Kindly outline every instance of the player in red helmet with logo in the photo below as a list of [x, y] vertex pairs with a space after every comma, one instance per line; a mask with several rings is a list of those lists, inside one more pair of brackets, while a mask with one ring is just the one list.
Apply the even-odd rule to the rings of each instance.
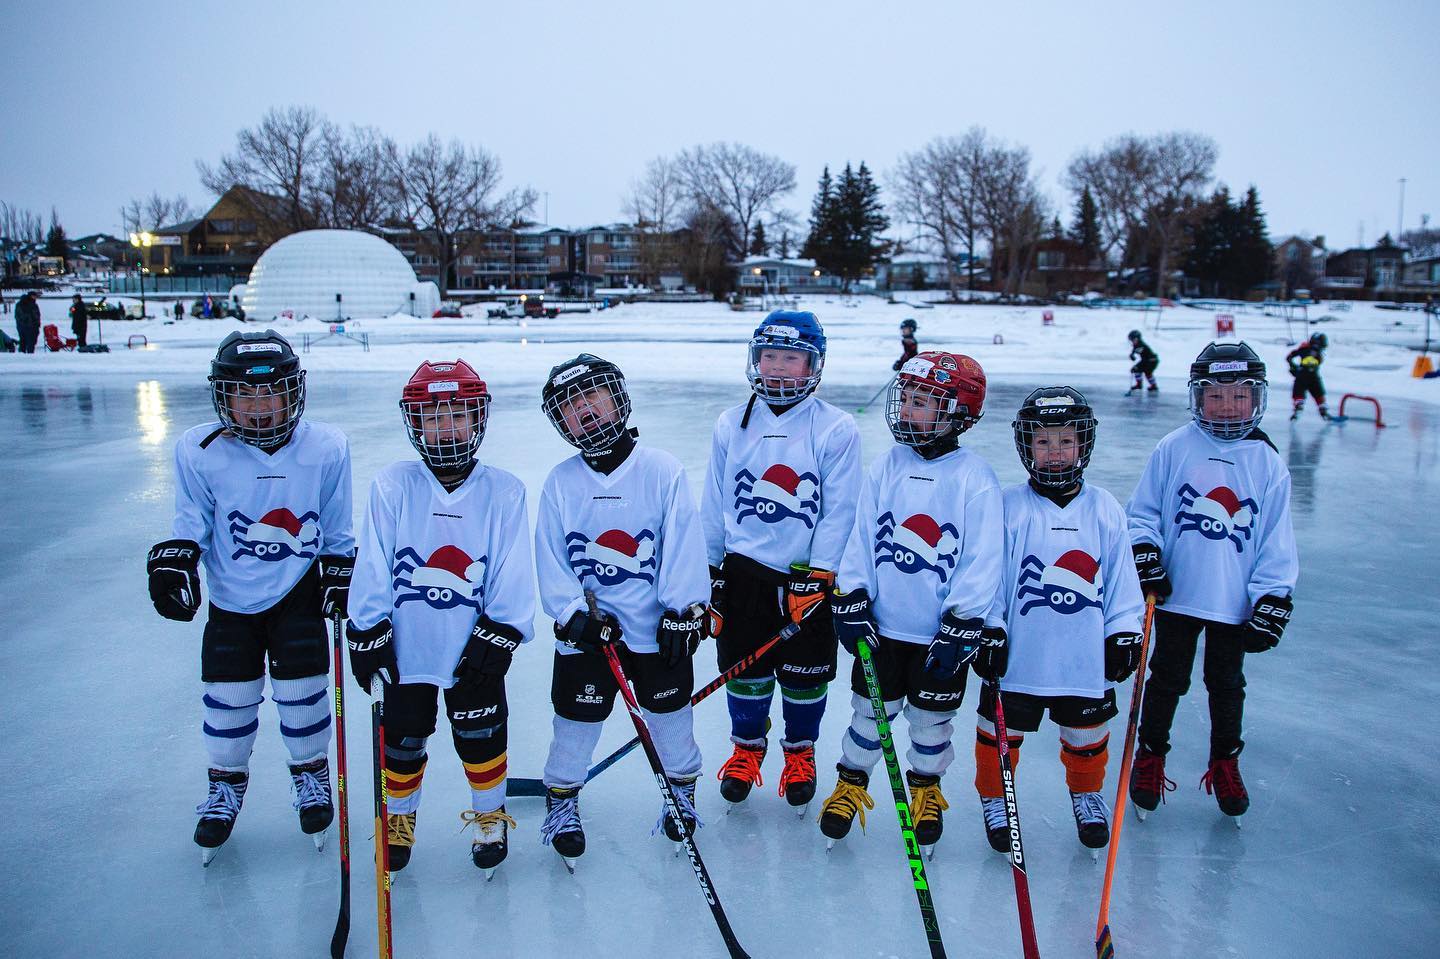
[[[968, 355], [925, 351], [904, 363], [889, 393], [886, 418], [896, 443], [872, 464], [862, 488], [831, 603], [834, 630], [840, 643], [854, 656], [861, 638], [873, 649], [876, 674], [889, 717], [904, 712], [910, 732], [907, 779], [916, 840], [930, 848], [940, 839], [947, 804], [939, 782], [954, 759], [953, 722], [964, 695], [968, 669], [992, 680], [1004, 667], [1004, 633], [985, 628], [1001, 575], [1003, 517], [999, 485], [992, 468], [976, 453], [958, 444], [961, 436], [981, 418], [987, 382], [980, 365]], [[842, 743], [836, 787], [823, 806], [819, 826], [831, 843], [849, 834], [854, 819], [874, 804], [868, 793], [869, 776], [881, 755], [877, 723], [861, 663], [857, 658], [851, 670], [852, 718]]]
[[1192, 422], [1165, 436], [1151, 455], [1127, 508], [1134, 557], [1143, 590], [1157, 596], [1153, 647], [1129, 795], [1142, 815], [1156, 808], [1173, 785], [1164, 774], [1171, 729], [1180, 698], [1188, 689], [1200, 632], [1205, 632], [1204, 675], [1211, 723], [1209, 767], [1201, 782], [1227, 816], [1238, 817], [1248, 809], [1249, 798], [1239, 770], [1245, 680], [1244, 655], [1273, 649], [1288, 624], [1299, 566], [1290, 513], [1291, 475], [1269, 439], [1257, 426], [1267, 407], [1266, 365], [1246, 343], [1210, 343], [1191, 365], [1189, 387]]
[[[657, 828], [676, 843], [700, 824], [693, 803], [702, 761], [689, 702], [694, 686], [693, 655], [704, 634], [704, 607], [709, 589], [699, 517], [682, 464], [669, 453], [636, 442], [637, 432], [627, 427], [632, 403], [623, 374], [614, 364], [590, 354], [582, 354], [552, 369], [542, 390], [542, 408], [561, 437], [579, 452], [552, 469], [540, 496], [535, 544], [541, 606], [555, 624], [556, 648], [552, 676], [553, 735], [543, 775], [547, 813], [540, 835], [572, 868], [587, 846], [578, 805], [593, 753], [619, 690], [601, 647], [607, 634], [614, 642], [680, 809], [681, 824], [662, 810]], [[592, 611], [586, 593], [596, 598]]]
[[785, 757], [777, 791], [802, 814], [816, 791], [814, 748], [836, 664], [836, 643], [825, 602], [853, 522], [861, 475], [859, 432], [852, 416], [815, 396], [826, 355], [826, 338], [818, 319], [811, 312], [782, 310], [770, 313], [750, 338], [747, 372], [753, 396], [721, 414], [715, 426], [702, 510], [712, 582], [711, 634], [716, 636], [719, 665], [724, 670], [751, 653], [793, 620], [803, 620], [801, 630], [727, 684], [733, 753], [718, 771], [721, 795], [732, 805], [744, 801], [761, 779], [761, 765], [768, 751], [767, 724], [778, 680], [783, 702], [784, 731], [779, 741]]
[[301, 829], [321, 847], [333, 816], [328, 760], [331, 716], [327, 697], [329, 654], [324, 618], [345, 613], [353, 550], [350, 452], [345, 435], [331, 426], [304, 419], [305, 374], [289, 343], [273, 330], [229, 334], [220, 344], [209, 374], [216, 421], [188, 430], [176, 445], [176, 509], [171, 538], [153, 547], [146, 562], [151, 600], [165, 618], [190, 623], [202, 605], [199, 568], [203, 558], [210, 600], [201, 646], [205, 744], [209, 760], [207, 799], [201, 804], [194, 838], [207, 865], [230, 836], [249, 784], [249, 760], [257, 733], [267, 665], [282, 736], [290, 757], [290, 772]]
[[1005, 525], [1004, 574], [995, 606], [1009, 636], [1008, 667], [998, 685], [987, 684], [980, 696], [976, 749], [976, 781], [988, 840], [995, 850], [1009, 854], [1011, 846], [995, 735], [995, 686], [1001, 688], [1012, 762], [1017, 765], [1025, 732], [1037, 732], [1045, 712], [1059, 728], [1060, 753], [1080, 842], [1093, 850], [1109, 843], [1109, 811], [1102, 794], [1108, 755], [1108, 722], [1117, 712], [1113, 685], [1133, 673], [1138, 661], [1143, 601], [1130, 553], [1126, 514], [1111, 493], [1083, 481], [1094, 448], [1098, 423], [1084, 395], [1067, 385], [1034, 390], [1025, 398], [1012, 425], [1016, 449], [1030, 480], [1003, 490]]
[[429, 737], [436, 731], [438, 699], [443, 698], [454, 745], [469, 785], [470, 803], [459, 815], [464, 827], [471, 827], [471, 860], [489, 878], [508, 854], [508, 830], [515, 825], [505, 808], [508, 727], [505, 677], [517, 649], [532, 636], [534, 598], [524, 485], [515, 476], [476, 458], [487, 428], [491, 399], [485, 382], [465, 360], [422, 362], [403, 388], [399, 405], [402, 425], [420, 460], [402, 460], [382, 469], [373, 481], [354, 572], [347, 634], [354, 677], [367, 693], [377, 676], [385, 685], [387, 830], [391, 871], [403, 870], [412, 856]]

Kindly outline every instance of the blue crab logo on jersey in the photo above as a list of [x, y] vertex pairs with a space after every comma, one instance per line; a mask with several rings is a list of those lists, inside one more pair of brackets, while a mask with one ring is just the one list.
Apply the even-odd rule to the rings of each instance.
[[484, 602], [484, 579], [488, 558], [483, 556], [473, 561], [466, 552], [450, 544], [437, 549], [425, 560], [411, 547], [399, 549], [392, 571], [395, 608], [409, 602], [422, 601], [434, 609], [447, 610], [462, 606], [482, 610]]
[[232, 510], [227, 517], [230, 521], [229, 531], [237, 547], [231, 559], [247, 555], [269, 562], [281, 561], [293, 557], [312, 559], [317, 555], [320, 542], [317, 512], [308, 512], [297, 518], [290, 509], [282, 507], [268, 511], [256, 522], [237, 510]]
[[735, 475], [734, 502], [737, 524], [752, 515], [769, 525], [791, 518], [800, 520], [809, 529], [813, 529], [820, 507], [819, 479], [815, 474], [808, 472], [800, 474], [785, 464], [775, 464], [766, 469], [758, 480], [746, 469], [742, 469]]
[[1196, 530], [1208, 539], [1218, 541], [1228, 539], [1239, 553], [1243, 551], [1243, 540], [1250, 540], [1258, 513], [1258, 504], [1250, 498], [1242, 499], [1228, 487], [1220, 486], [1203, 495], [1186, 483], [1178, 492], [1180, 507], [1173, 520], [1178, 525], [1177, 536]]
[[655, 533], [645, 528], [634, 536], [622, 530], [610, 529], [591, 540], [580, 532], [570, 532], [566, 537], [569, 564], [579, 577], [593, 576], [602, 586], [614, 586], [632, 578], [653, 584], [656, 566], [655, 551]]
[[913, 514], [897, 526], [893, 514], [887, 511], [879, 517], [874, 549], [876, 566], [888, 562], [905, 574], [930, 571], [938, 575], [941, 583], [947, 582], [949, 573], [955, 568], [959, 546], [959, 532], [954, 525], [947, 523], [942, 525], [927, 514]]
[[1101, 608], [1104, 591], [1103, 582], [1098, 576], [1100, 566], [1098, 560], [1082, 550], [1075, 549], [1066, 552], [1048, 566], [1034, 555], [1028, 555], [1023, 559], [1015, 600], [1024, 600], [1018, 615], [1024, 615], [1037, 606], [1046, 607], [1057, 613], [1068, 615], [1090, 608]]

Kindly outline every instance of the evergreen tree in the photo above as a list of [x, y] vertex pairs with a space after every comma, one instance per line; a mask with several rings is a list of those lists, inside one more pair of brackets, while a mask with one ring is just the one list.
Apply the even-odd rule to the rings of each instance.
[[49, 256], [66, 257], [68, 253], [67, 237], [64, 229], [59, 222], [57, 211], [52, 207], [50, 223], [45, 242], [45, 254]]
[[1274, 272], [1274, 249], [1268, 237], [1268, 230], [1256, 187], [1251, 184], [1235, 215], [1236, 233], [1231, 243], [1229, 263], [1225, 280], [1232, 291], [1231, 296], [1243, 296], [1245, 292], [1269, 280]]
[[776, 247], [777, 255], [782, 259], [789, 259], [792, 246], [792, 240], [787, 230], [783, 229], [781, 235]]
[[770, 245], [767, 239], [763, 222], [757, 222], [753, 230], [752, 239], [748, 252], [752, 255], [759, 256], [765, 256], [769, 254], [769, 249]]
[[831, 178], [827, 166], [821, 177], [811, 212], [811, 231], [801, 255], [814, 259], [821, 269], [841, 277], [847, 284], [872, 270], [877, 260], [888, 252], [890, 244], [878, 236], [890, 225], [879, 197], [879, 187], [863, 161], [857, 171], [848, 162], [837, 183]]
[[1098, 207], [1087, 185], [1083, 190], [1077, 202], [1070, 237], [1082, 246], [1087, 263], [1093, 263], [1100, 259], [1101, 234], [1098, 219]]
[[834, 243], [835, 198], [833, 182], [827, 166], [823, 170], [812, 205], [809, 221], [810, 231], [801, 250], [801, 257], [815, 259], [817, 263], [828, 255], [828, 250]]

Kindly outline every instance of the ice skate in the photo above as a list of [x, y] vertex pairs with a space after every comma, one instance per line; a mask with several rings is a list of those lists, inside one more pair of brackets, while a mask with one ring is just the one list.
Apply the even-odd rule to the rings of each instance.
[[1008, 854], [1010, 850], [1009, 823], [1004, 799], [1000, 797], [991, 798], [981, 797], [983, 823], [988, 843], [995, 851]]
[[328, 761], [326, 757], [321, 757], [308, 763], [289, 766], [292, 782], [293, 806], [298, 812], [302, 832], [312, 837], [317, 851], [323, 851], [328, 833], [328, 829], [334, 817], [334, 809], [332, 804]]
[[415, 841], [414, 831], [417, 817], [416, 813], [397, 814], [393, 813], [387, 815], [387, 855], [389, 863], [389, 871], [393, 873], [402, 870], [409, 862]]
[[477, 831], [472, 840], [471, 854], [473, 863], [483, 871], [487, 882], [491, 880], [497, 868], [508, 855], [508, 830], [517, 826], [514, 819], [508, 815], [503, 805], [499, 810], [481, 812], [473, 810], [461, 811], [462, 829], [474, 825]]
[[1176, 784], [1165, 776], [1165, 760], [1163, 755], [1152, 753], [1141, 744], [1133, 764], [1129, 789], [1130, 798], [1136, 809], [1137, 818], [1143, 822], [1149, 812], [1157, 808], [1164, 800], [1164, 794], [1175, 790]]
[[202, 848], [202, 865], [208, 867], [231, 834], [248, 786], [248, 771], [224, 771], [211, 768], [208, 772], [209, 787], [206, 800], [197, 806], [196, 810], [200, 817], [194, 835], [194, 842]]
[[874, 802], [867, 791], [869, 774], [837, 764], [838, 778], [834, 791], [824, 802], [819, 820], [821, 832], [827, 837], [827, 851], [848, 835], [857, 815], [863, 832], [865, 827], [865, 810], [874, 808]]
[[783, 746], [784, 765], [778, 791], [796, 811], [797, 816], [803, 817], [816, 792], [816, 775], [813, 743], [802, 746]]
[[575, 871], [575, 862], [585, 852], [586, 842], [579, 811], [578, 798], [580, 787], [567, 788], [547, 787], [546, 800], [547, 815], [541, 827], [541, 842], [551, 846], [561, 857], [568, 871], [573, 875]]
[[1207, 771], [1201, 779], [1201, 785], [1208, 794], [1213, 794], [1222, 813], [1233, 818], [1236, 828], [1240, 828], [1240, 817], [1249, 809], [1249, 797], [1238, 767], [1238, 756], [1234, 755], [1226, 758], [1211, 758]]
[[683, 851], [685, 838], [693, 835], [695, 830], [704, 824], [699, 820], [694, 803], [694, 797], [698, 776], [686, 778], [670, 778], [669, 782], [675, 794], [680, 814], [681, 822], [677, 823], [670, 814], [668, 802], [663, 801], [660, 816], [652, 833], [660, 830], [675, 846], [676, 857]]
[[1100, 792], [1088, 792], [1078, 793], [1071, 790], [1070, 795], [1079, 841], [1091, 851], [1092, 859], [1098, 859], [1098, 850], [1107, 846], [1111, 837], [1108, 826], [1109, 810]]
[[731, 809], [746, 799], [754, 785], [763, 785], [760, 768], [767, 751], [767, 745], [763, 742], [759, 744], [735, 743], [732, 755], [717, 773], [721, 795], [730, 805]]
[[927, 859], [933, 859], [934, 849], [943, 832], [943, 811], [949, 808], [939, 785], [940, 776], [921, 774], [911, 770], [905, 774], [911, 797], [910, 810], [916, 840], [925, 852]]

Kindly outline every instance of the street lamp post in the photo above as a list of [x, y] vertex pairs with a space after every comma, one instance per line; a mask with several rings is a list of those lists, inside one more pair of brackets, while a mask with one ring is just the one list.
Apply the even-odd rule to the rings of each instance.
[[139, 282], [142, 310], [141, 319], [147, 318], [144, 282], [144, 268], [142, 256], [142, 250], [152, 247], [154, 238], [150, 231], [137, 232], [130, 233], [130, 244], [136, 248], [137, 265], [139, 269]]

